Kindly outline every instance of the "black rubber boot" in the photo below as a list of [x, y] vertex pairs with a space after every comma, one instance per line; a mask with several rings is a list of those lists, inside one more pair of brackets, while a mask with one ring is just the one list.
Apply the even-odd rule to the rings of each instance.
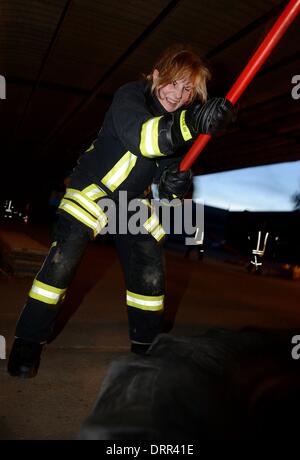
[[32, 378], [37, 374], [40, 362], [40, 358], [43, 346], [43, 345], [38, 343], [26, 341], [20, 338], [16, 338], [14, 342], [10, 353], [7, 367], [8, 373], [12, 376], [23, 378]]

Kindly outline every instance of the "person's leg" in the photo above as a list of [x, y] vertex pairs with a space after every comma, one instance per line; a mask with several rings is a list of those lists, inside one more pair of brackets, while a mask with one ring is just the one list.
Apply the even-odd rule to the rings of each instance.
[[61, 216], [56, 227], [54, 241], [51, 246], [49, 253], [36, 277], [30, 290], [28, 299], [23, 310], [16, 327], [16, 337], [35, 342], [43, 343], [47, 341], [52, 331], [54, 321], [63, 300], [65, 296], [66, 290], [74, 276], [77, 267], [89, 240], [89, 234], [81, 224]]
[[159, 333], [163, 332], [163, 317], [165, 285], [165, 273], [162, 244], [158, 243], [151, 235], [116, 235], [116, 245], [124, 273], [127, 292], [126, 293], [126, 298], [129, 326], [129, 335], [131, 342], [131, 348], [133, 352], [140, 353], [145, 353], [154, 339]]
[[51, 335], [55, 320], [65, 296], [66, 290], [72, 279], [79, 262], [90, 238], [89, 232], [82, 224], [60, 216], [56, 228], [54, 241], [46, 258], [32, 285], [27, 301], [16, 326], [15, 341], [13, 345], [8, 364], [8, 370], [11, 375], [32, 376], [36, 373], [43, 344], [45, 344]]

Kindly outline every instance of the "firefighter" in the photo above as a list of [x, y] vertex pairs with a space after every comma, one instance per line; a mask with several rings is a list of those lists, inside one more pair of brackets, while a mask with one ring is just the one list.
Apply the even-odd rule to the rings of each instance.
[[101, 202], [109, 197], [119, 207], [120, 192], [127, 192], [127, 200], [138, 199], [149, 211], [149, 216], [144, 225], [147, 233], [134, 234], [118, 232], [115, 236], [116, 246], [124, 273], [126, 288], [126, 299], [131, 347], [132, 352], [144, 354], [157, 334], [163, 331], [165, 280], [162, 246], [165, 234], [145, 195], [158, 171], [161, 171], [159, 183], [160, 196], [169, 199], [176, 197], [182, 200], [191, 183], [191, 170], [180, 172], [175, 154], [181, 147], [190, 143], [201, 133], [215, 134], [224, 129], [233, 119], [233, 108], [231, 103], [222, 98], [212, 98], [207, 101], [206, 81], [210, 76], [208, 69], [194, 51], [182, 45], [174, 45], [165, 51], [155, 64], [150, 74], [141, 81], [125, 84], [116, 92], [97, 137], [81, 157], [71, 175], [70, 182], [58, 209], [59, 217], [53, 242], [46, 260], [34, 280], [25, 306], [17, 323], [15, 337], [8, 363], [8, 371], [11, 375], [27, 378], [36, 375], [39, 365], [42, 348], [49, 341], [57, 315], [61, 308], [68, 287], [89, 240], [95, 238], [108, 224], [107, 216]]

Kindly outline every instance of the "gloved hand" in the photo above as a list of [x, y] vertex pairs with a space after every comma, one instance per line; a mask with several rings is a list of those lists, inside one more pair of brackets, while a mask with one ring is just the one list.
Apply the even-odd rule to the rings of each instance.
[[179, 171], [178, 164], [172, 164], [172, 165], [164, 169], [161, 175], [158, 188], [159, 190], [159, 195], [160, 199], [167, 198], [165, 199], [172, 200], [176, 198], [182, 200], [190, 187], [192, 182], [192, 174], [191, 170], [185, 171]]
[[211, 98], [203, 105], [197, 104], [188, 108], [185, 115], [186, 123], [190, 130], [193, 137], [202, 133], [207, 134], [211, 134], [213, 135], [222, 132], [235, 118], [236, 113], [235, 112], [234, 107], [230, 101], [224, 98]]

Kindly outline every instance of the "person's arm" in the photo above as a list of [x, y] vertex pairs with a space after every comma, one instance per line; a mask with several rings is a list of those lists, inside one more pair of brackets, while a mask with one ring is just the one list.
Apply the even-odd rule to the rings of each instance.
[[111, 109], [115, 130], [118, 137], [124, 145], [124, 147], [136, 155], [141, 155], [148, 158], [156, 158], [174, 154], [174, 149], [168, 140], [163, 116], [154, 117], [148, 109], [145, 96], [141, 88], [136, 84], [127, 84], [120, 88], [116, 93], [114, 97]]
[[112, 113], [115, 130], [117, 135], [127, 149], [133, 153], [139, 155], [149, 158], [155, 158], [174, 154], [175, 150], [187, 142], [195, 138], [201, 133], [208, 133], [213, 134], [217, 132], [231, 121], [232, 107], [231, 103], [221, 98], [216, 98], [210, 99], [205, 105], [198, 105], [172, 113], [168, 113], [161, 116], [154, 117], [148, 110], [143, 92], [139, 90], [137, 85], [129, 84], [120, 88], [115, 95], [112, 105]]

